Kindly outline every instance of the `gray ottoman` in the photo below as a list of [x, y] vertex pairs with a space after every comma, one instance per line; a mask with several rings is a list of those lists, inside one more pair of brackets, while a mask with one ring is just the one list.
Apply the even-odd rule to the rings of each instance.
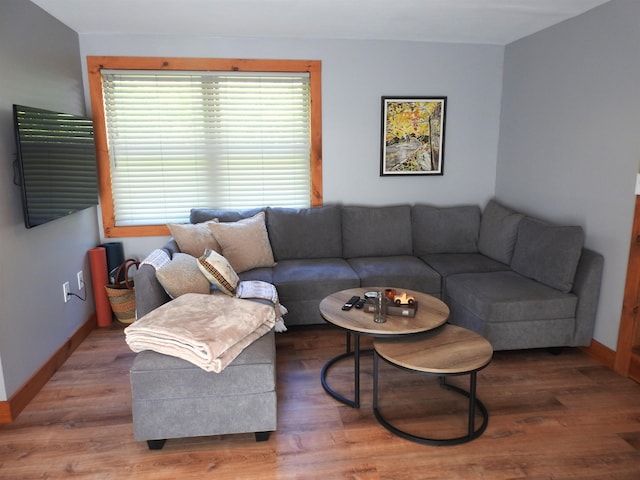
[[147, 440], [150, 449], [161, 449], [168, 438], [174, 438], [254, 432], [257, 441], [267, 440], [270, 432], [276, 430], [277, 406], [275, 383], [275, 338], [272, 330], [249, 346], [220, 373], [207, 372], [184, 360], [150, 351], [140, 352], [136, 357], [130, 371], [134, 436], [137, 441]]

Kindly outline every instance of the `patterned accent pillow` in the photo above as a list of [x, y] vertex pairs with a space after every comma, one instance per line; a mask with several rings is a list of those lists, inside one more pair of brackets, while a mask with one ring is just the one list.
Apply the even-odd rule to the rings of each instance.
[[216, 286], [222, 292], [234, 297], [239, 280], [238, 276], [225, 257], [211, 249], [207, 249], [203, 255], [198, 260], [198, 266], [202, 272], [212, 285]]

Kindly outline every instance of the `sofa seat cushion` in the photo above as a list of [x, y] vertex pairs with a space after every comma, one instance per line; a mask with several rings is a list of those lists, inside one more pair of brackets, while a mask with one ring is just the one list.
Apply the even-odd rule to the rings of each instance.
[[500, 262], [494, 260], [480, 253], [442, 253], [438, 254], [430, 254], [419, 257], [440, 274], [443, 278], [460, 273], [480, 273], [509, 270], [509, 266]]
[[295, 208], [267, 208], [266, 217], [268, 234], [276, 261], [291, 259], [334, 258], [342, 257], [341, 212], [339, 206], [325, 206], [320, 207], [293, 209]]
[[344, 258], [384, 256], [413, 255], [412, 240], [411, 205], [399, 205], [386, 207], [342, 206], [341, 222], [342, 226], [343, 254]]
[[360, 278], [360, 286], [365, 287], [383, 286], [404, 288], [419, 291], [440, 297], [441, 291], [441, 278], [439, 274], [417, 257], [409, 256], [388, 256], [384, 257], [368, 257], [347, 259], [350, 265]]
[[457, 274], [447, 278], [445, 297], [445, 302], [450, 299], [463, 306], [476, 316], [487, 322], [511, 322], [550, 319], [571, 318], [575, 317], [577, 298], [573, 293], [566, 294], [511, 271], [501, 271], [499, 272]]
[[357, 274], [344, 259], [336, 258], [327, 258], [323, 259], [296, 259], [279, 261], [273, 268], [273, 282], [277, 289], [281, 303], [288, 308], [288, 301], [295, 300], [320, 300], [330, 294], [341, 290], [360, 286], [360, 281]]
[[469, 206], [439, 207], [419, 204], [412, 207], [412, 224], [413, 246], [414, 255], [419, 256], [438, 253], [472, 253], [478, 251], [477, 245], [481, 215], [479, 206]]

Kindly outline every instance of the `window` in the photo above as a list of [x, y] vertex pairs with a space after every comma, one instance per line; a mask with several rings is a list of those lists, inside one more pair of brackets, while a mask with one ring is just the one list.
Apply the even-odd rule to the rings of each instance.
[[167, 235], [166, 222], [187, 222], [192, 207], [247, 208], [266, 205], [297, 207], [321, 204], [320, 62], [243, 60], [167, 59], [116, 57], [88, 57], [89, 77], [99, 163], [101, 204], [105, 237], [156, 235]]

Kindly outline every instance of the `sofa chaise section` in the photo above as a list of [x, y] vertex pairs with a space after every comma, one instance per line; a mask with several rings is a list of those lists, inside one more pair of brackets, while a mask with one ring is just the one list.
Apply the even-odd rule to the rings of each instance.
[[208, 372], [182, 359], [150, 351], [138, 352], [130, 371], [134, 436], [137, 441], [147, 441], [150, 449], [161, 449], [166, 439], [241, 433], [254, 433], [257, 440], [266, 440], [271, 432], [277, 429], [277, 411], [274, 332], [270, 331], [248, 346], [220, 373]]

